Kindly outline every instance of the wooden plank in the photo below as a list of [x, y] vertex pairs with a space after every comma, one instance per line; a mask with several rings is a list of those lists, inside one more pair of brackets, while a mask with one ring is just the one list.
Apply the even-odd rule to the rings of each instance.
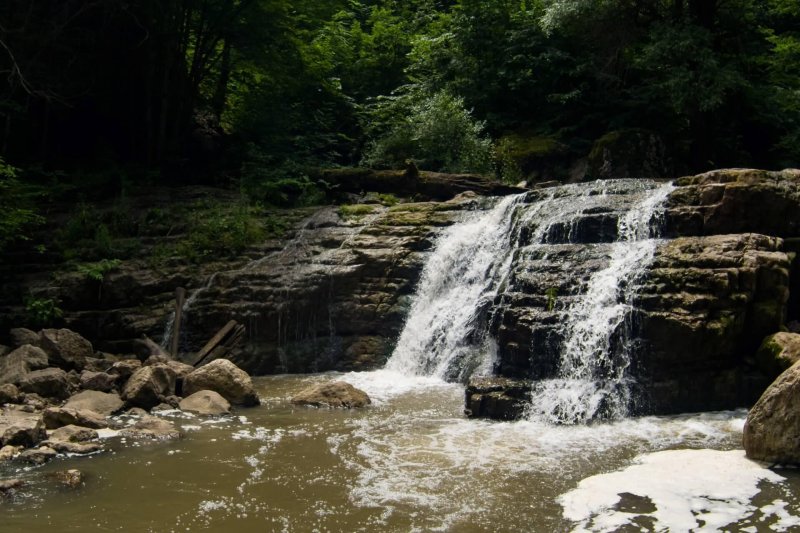
[[199, 352], [197, 352], [195, 360], [191, 365], [196, 366], [202, 362], [231, 332], [239, 324], [234, 320], [230, 320], [227, 324], [220, 329], [206, 344]]

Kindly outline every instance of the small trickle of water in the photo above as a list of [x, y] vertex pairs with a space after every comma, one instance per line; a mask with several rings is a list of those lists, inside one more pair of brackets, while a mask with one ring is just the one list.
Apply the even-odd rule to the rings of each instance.
[[515, 209], [524, 198], [525, 194], [503, 198], [492, 210], [471, 212], [467, 219], [450, 227], [439, 236], [433, 252], [427, 261], [406, 323], [393, 354], [385, 368], [406, 375], [429, 376], [452, 380], [465, 379], [478, 367], [485, 369], [491, 365], [483, 359], [491, 358], [492, 348], [486, 344], [485, 318], [501, 282], [507, 274], [513, 249], [509, 244], [512, 239]]
[[654, 236], [658, 236], [661, 207], [673, 188], [669, 183], [655, 188], [631, 208], [618, 222], [618, 239], [612, 246], [609, 265], [596, 273], [590, 278], [586, 292], [568, 311], [568, 317], [561, 328], [564, 337], [558, 378], [535, 383], [530, 415], [534, 418], [563, 423], [583, 423], [598, 417], [615, 419], [627, 416], [631, 398], [627, 369], [631, 362], [630, 347], [624, 331], [616, 339], [616, 345], [612, 347], [612, 339], [626, 326], [625, 321], [630, 312], [635, 283], [645, 272], [652, 260], [658, 243]]

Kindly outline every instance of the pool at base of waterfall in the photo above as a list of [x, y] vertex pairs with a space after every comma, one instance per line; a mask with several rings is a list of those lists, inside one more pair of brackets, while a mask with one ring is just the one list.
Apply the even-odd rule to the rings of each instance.
[[[737, 411], [636, 418], [561, 427], [533, 421], [499, 422], [468, 420], [463, 415], [463, 387], [428, 377], [407, 377], [384, 370], [369, 373], [274, 376], [255, 379], [263, 404], [222, 418], [196, 417], [177, 412], [164, 413], [184, 430], [179, 441], [133, 446], [110, 439], [108, 452], [82, 458], [58, 458], [37, 469], [11, 462], [0, 465], [0, 478], [18, 477], [26, 484], [13, 494], [0, 498], [3, 516], [0, 531], [218, 531], [692, 531], [790, 531], [800, 527], [800, 472], [793, 470], [772, 470], [746, 459], [740, 445], [745, 411]], [[292, 406], [290, 398], [309, 384], [340, 378], [368, 392], [374, 404], [362, 410], [333, 410]], [[71, 489], [55, 486], [46, 474], [74, 467], [84, 472], [85, 485]]]

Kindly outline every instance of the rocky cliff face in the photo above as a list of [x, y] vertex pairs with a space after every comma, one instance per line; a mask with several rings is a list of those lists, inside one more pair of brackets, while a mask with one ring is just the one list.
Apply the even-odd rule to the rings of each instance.
[[[154, 269], [135, 261], [108, 276], [99, 295], [97, 287], [73, 275], [29, 280], [34, 289], [61, 299], [66, 325], [92, 339], [99, 348], [122, 353], [133, 349], [130, 340], [146, 334], [160, 341], [171, 311], [174, 288], [185, 285], [190, 295], [181, 344], [185, 351], [195, 351], [230, 318], [247, 326], [247, 341], [234, 361], [254, 373], [363, 369], [379, 367], [391, 352], [402, 327], [424, 262], [439, 230], [458, 220], [464, 210], [485, 208], [484, 198], [468, 192], [451, 200], [399, 204], [389, 207], [376, 203], [357, 204], [356, 209], [331, 207], [295, 213], [296, 222], [285, 238], [266, 241], [237, 259], [196, 265], [178, 264]], [[798, 275], [793, 254], [800, 246], [800, 171], [725, 170], [679, 179], [666, 202], [663, 243], [658, 246], [647, 274], [634, 280], [633, 311], [622, 326], [633, 332], [635, 358], [629, 370], [639, 385], [637, 412], [666, 412], [730, 407], [752, 402], [767, 384], [751, 359], [762, 338], [800, 316]], [[637, 190], [612, 190], [596, 184], [567, 186], [531, 191], [523, 202], [534, 211], [547, 200], [568, 206], [575, 215], [540, 227], [531, 220], [520, 220], [519, 244], [508, 279], [488, 314], [490, 330], [499, 345], [498, 376], [512, 380], [537, 380], [552, 377], [557, 370], [565, 314], [585, 291], [591, 275], [609, 266], [611, 244], [617, 237], [619, 220], [636, 199]], [[481, 390], [503, 399], [503, 380], [473, 390], [478, 397], [468, 400], [476, 416], [493, 414], [489, 405], [512, 405], [518, 416], [521, 387], [511, 380], [511, 401], [480, 401]]]

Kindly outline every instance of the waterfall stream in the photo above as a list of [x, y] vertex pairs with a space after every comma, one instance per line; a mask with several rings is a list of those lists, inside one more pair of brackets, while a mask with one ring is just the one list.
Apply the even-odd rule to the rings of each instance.
[[[536, 252], [542, 254], [547, 264], [547, 249], [582, 242], [586, 214], [601, 212], [613, 205], [617, 216], [611, 243], [581, 243], [588, 248], [599, 251], [606, 266], [590, 273], [585, 283], [574, 273], [572, 298], [560, 310], [558, 332], [561, 339], [557, 376], [536, 382], [530, 414], [532, 418], [565, 423], [581, 423], [597, 418], [619, 418], [625, 416], [631, 399], [627, 371], [632, 356], [626, 322], [636, 281], [644, 274], [656, 250], [661, 207], [673, 186], [646, 180], [614, 180], [558, 187], [502, 199], [486, 211], [473, 212], [441, 234], [425, 266], [404, 328], [386, 368], [403, 374], [464, 381], [476, 373], [491, 374], [498, 347], [489, 331], [490, 315], [503, 311], [503, 296], [513, 264]], [[552, 307], [554, 296], [545, 307]], [[600, 235], [608, 229], [594, 231]]]

